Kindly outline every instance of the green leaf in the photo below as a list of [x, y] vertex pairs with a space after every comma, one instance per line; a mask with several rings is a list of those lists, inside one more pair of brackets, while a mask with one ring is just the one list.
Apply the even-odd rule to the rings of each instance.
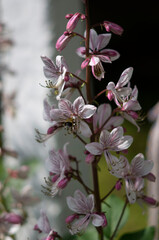
[[94, 227], [90, 227], [88, 228], [87, 228], [85, 233], [80, 236], [77, 237], [77, 240], [97, 240], [98, 238], [98, 234], [95, 228]]
[[152, 240], [154, 239], [155, 231], [155, 227], [147, 227], [147, 228], [134, 232], [125, 234], [122, 236], [121, 236], [120, 240], [135, 240], [133, 239], [140, 240]]
[[[103, 204], [102, 209], [102, 211], [106, 213], [106, 217], [108, 222], [108, 224], [104, 229], [104, 235], [109, 239], [112, 235], [115, 229], [118, 222], [124, 206], [125, 202], [120, 198], [115, 195], [112, 195], [107, 199], [106, 204]], [[129, 215], [129, 210], [128, 205], [125, 210], [124, 214], [119, 226], [118, 231], [123, 227], [127, 220]], [[108, 204], [109, 205], [111, 206], [109, 208]], [[108, 205], [106, 205], [107, 203]]]

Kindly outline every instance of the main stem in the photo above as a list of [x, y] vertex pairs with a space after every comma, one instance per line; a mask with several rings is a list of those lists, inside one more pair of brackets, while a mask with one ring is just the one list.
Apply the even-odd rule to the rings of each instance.
[[[95, 201], [96, 211], [100, 213], [101, 211], [101, 202], [100, 198], [99, 185], [97, 167], [97, 161], [94, 161], [92, 164], [92, 173], [93, 177], [94, 193]], [[85, 42], [86, 52], [86, 58], [90, 57], [89, 56], [89, 45], [90, 29], [90, 25], [89, 8], [89, 0], [86, 0], [85, 3], [86, 9], [85, 13], [86, 17], [86, 38]], [[91, 78], [91, 71], [90, 66], [87, 66], [86, 69], [86, 87], [87, 101], [90, 103], [92, 101], [91, 92], [91, 86], [90, 82]], [[102, 227], [98, 227], [97, 230], [99, 234], [99, 239], [102, 240], [103, 240], [103, 231]], [[95, 137], [96, 136], [92, 135], [91, 140], [91, 142], [93, 142], [95, 141]]]

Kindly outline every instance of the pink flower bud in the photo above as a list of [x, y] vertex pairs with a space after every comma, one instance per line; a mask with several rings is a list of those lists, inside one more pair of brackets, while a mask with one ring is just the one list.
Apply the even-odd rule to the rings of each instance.
[[66, 19], [70, 19], [73, 15], [74, 14], [67, 14], [65, 17]]
[[70, 34], [67, 32], [66, 32], [62, 35], [61, 36], [57, 41], [56, 44], [56, 48], [58, 51], [62, 51], [67, 45], [68, 43], [74, 35], [75, 34], [71, 34], [70, 32]]
[[59, 177], [60, 175], [58, 173], [56, 176], [55, 174], [52, 178], [52, 182], [55, 183]]
[[87, 17], [83, 14], [81, 14], [81, 20], [85, 20], [86, 18]]
[[7, 213], [4, 218], [5, 221], [12, 224], [21, 224], [23, 222], [23, 218], [21, 216], [14, 213]]
[[90, 154], [87, 155], [85, 159], [86, 163], [90, 164], [91, 163], [95, 160], [95, 156], [90, 153]]
[[51, 127], [47, 130], [47, 134], [51, 134], [58, 128], [54, 126]]
[[86, 59], [82, 62], [81, 67], [83, 70], [86, 66], [87, 68], [88, 63], [89, 65], [90, 59], [88, 58]]
[[60, 189], [64, 189], [67, 185], [69, 181], [69, 179], [67, 178], [63, 178], [60, 182], [59, 180], [58, 186]]
[[38, 233], [42, 233], [42, 232], [39, 228], [37, 224], [36, 224], [33, 229], [34, 230], [40, 232]]
[[80, 18], [81, 14], [79, 13], [75, 13], [70, 19], [67, 24], [66, 28], [68, 32], [72, 32], [76, 26]]
[[105, 28], [107, 32], [113, 32], [113, 33], [118, 35], [122, 35], [123, 31], [124, 31], [122, 27], [115, 23], [108, 21], [104, 21], [103, 25]]
[[150, 197], [146, 196], [142, 196], [142, 198], [146, 203], [150, 205], [155, 206], [157, 205], [157, 201], [154, 199]]
[[156, 180], [156, 176], [152, 173], [150, 173], [145, 176], [143, 177], [145, 178], [152, 182], [155, 182]]
[[121, 190], [122, 184], [119, 179], [116, 183], [115, 187], [117, 191]]
[[107, 96], [110, 101], [112, 101], [114, 97], [113, 93], [112, 92], [108, 90], [107, 92]]
[[76, 214], [75, 214], [68, 216], [65, 220], [66, 224], [69, 224], [74, 221], [74, 219], [78, 218], [78, 215]]

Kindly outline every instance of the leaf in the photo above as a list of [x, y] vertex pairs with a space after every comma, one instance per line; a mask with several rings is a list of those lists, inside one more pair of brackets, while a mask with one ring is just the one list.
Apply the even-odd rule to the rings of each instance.
[[120, 240], [135, 240], [133, 239], [140, 240], [152, 240], [154, 239], [155, 231], [155, 227], [147, 227], [147, 228], [134, 232], [125, 234], [122, 236], [121, 236]]
[[[125, 203], [124, 202], [123, 200], [115, 195], [112, 195], [107, 199], [106, 204], [103, 204], [102, 209], [102, 211], [106, 213], [106, 216], [108, 224], [104, 229], [104, 235], [109, 239], [113, 233], [119, 220], [121, 214]], [[129, 210], [128, 205], [125, 210], [124, 214], [119, 226], [118, 231], [123, 227], [127, 220], [129, 215]], [[107, 206], [110, 205], [110, 207]], [[107, 204], [109, 205], [106, 205]]]

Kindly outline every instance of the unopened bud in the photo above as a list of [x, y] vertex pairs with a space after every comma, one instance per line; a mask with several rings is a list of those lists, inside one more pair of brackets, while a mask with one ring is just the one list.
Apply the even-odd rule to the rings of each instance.
[[142, 196], [142, 198], [146, 203], [150, 205], [155, 206], [157, 205], [157, 201], [154, 199], [150, 197], [146, 196]]
[[4, 218], [5, 221], [12, 224], [21, 224], [23, 220], [23, 218], [21, 216], [14, 213], [7, 213]]
[[78, 218], [78, 215], [76, 214], [75, 214], [68, 216], [65, 220], [66, 224], [69, 224], [74, 221], [74, 219]]
[[60, 182], [59, 180], [58, 186], [60, 189], [64, 189], [67, 185], [69, 181], [69, 179], [67, 178], [63, 178]]
[[65, 17], [66, 19], [70, 19], [73, 15], [74, 14], [67, 14]]
[[117, 191], [121, 190], [122, 184], [120, 180], [119, 179], [116, 183], [115, 187]]

